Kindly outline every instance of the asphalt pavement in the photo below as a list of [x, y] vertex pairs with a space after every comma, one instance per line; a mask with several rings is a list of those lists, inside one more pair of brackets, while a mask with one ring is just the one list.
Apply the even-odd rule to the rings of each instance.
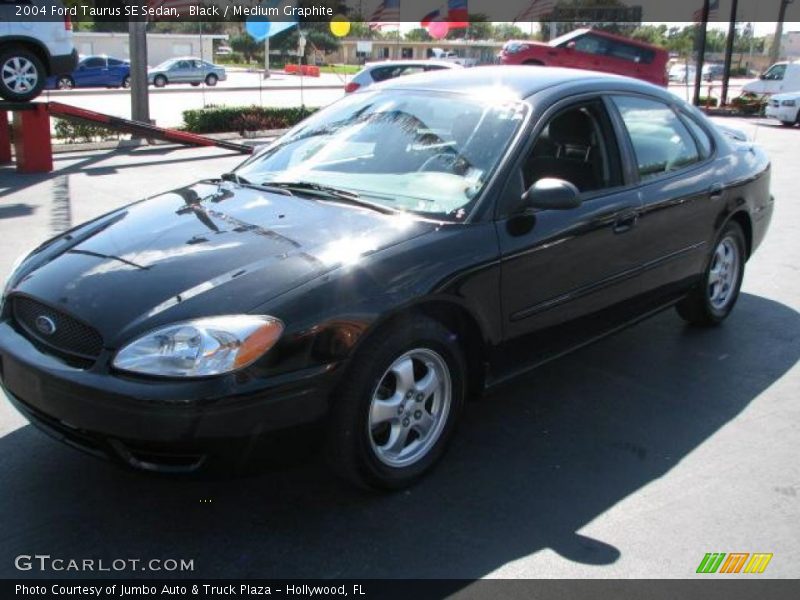
[[[775, 554], [763, 577], [800, 577], [800, 464], [797, 459], [800, 437], [800, 211], [795, 188], [800, 128], [786, 129], [769, 122], [727, 119], [722, 122], [747, 130], [772, 156], [776, 210], [767, 240], [747, 265], [742, 297], [730, 319], [718, 329], [700, 330], [686, 326], [672, 310], [554, 362], [468, 406], [454, 443], [441, 465], [414, 489], [391, 495], [366, 494], [341, 484], [315, 459], [243, 479], [186, 481], [130, 473], [55, 443], [28, 424], [3, 400], [0, 405], [0, 578], [36, 575], [14, 569], [15, 556], [36, 553], [69, 558], [193, 558], [193, 577], [431, 577], [444, 578], [523, 577], [564, 578], [587, 577], [691, 578], [706, 552], [766, 552]], [[243, 158], [220, 150], [160, 148], [57, 155], [55, 174], [21, 176], [8, 167], [0, 167], [0, 274], [6, 273], [16, 255], [61, 230], [127, 202], [231, 169]]]

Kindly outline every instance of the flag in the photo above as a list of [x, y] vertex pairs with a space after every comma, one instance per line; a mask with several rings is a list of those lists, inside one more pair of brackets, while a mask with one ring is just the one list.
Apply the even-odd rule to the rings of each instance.
[[437, 9], [430, 12], [423, 17], [420, 22], [421, 27], [427, 28], [429, 24], [433, 21], [438, 19], [441, 15], [441, 11], [437, 7]]
[[[719, 0], [710, 0], [709, 5], [708, 21], [716, 19], [719, 7]], [[693, 16], [693, 22], [702, 22], [703, 8], [701, 5], [700, 9], [694, 11]]]
[[400, 18], [400, 0], [382, 0], [369, 19], [371, 29], [379, 29], [386, 25], [393, 24], [399, 24]]
[[466, 28], [469, 26], [468, 15], [468, 0], [448, 0], [448, 17], [449, 27], [451, 30], [455, 29]]
[[532, 0], [529, 6], [518, 14], [513, 21], [513, 23], [520, 21], [526, 22], [536, 20], [550, 14], [555, 7], [555, 0]]

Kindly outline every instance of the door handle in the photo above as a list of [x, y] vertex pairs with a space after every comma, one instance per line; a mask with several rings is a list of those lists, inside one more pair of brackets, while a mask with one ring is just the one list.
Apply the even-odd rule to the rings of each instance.
[[721, 198], [723, 194], [723, 186], [717, 183], [710, 186], [709, 191], [708, 189], [709, 199], [716, 200]]
[[639, 217], [638, 213], [628, 213], [620, 216], [615, 222], [612, 230], [616, 234], [620, 234], [625, 233], [633, 229], [637, 222]]

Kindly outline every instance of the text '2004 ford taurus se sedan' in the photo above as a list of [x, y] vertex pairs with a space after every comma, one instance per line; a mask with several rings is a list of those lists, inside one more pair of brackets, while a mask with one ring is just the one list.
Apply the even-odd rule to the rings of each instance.
[[391, 489], [411, 484], [441, 457], [467, 397], [562, 353], [674, 304], [688, 322], [707, 325], [722, 322], [735, 305], [746, 261], [764, 237], [772, 212], [769, 161], [762, 151], [734, 132], [723, 133], [692, 107], [654, 86], [615, 76], [561, 69], [494, 67], [401, 78], [352, 95], [319, 112], [230, 173], [121, 208], [46, 242], [20, 262], [5, 288], [0, 337], [3, 384], [13, 402], [34, 423], [75, 446], [145, 469], [190, 471], [250, 453], [259, 442], [310, 424], [325, 432], [326, 455], [337, 470], [360, 484]]

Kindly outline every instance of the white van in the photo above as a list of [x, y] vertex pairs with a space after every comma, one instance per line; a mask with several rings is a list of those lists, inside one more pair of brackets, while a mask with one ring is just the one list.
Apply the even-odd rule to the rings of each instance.
[[41, 0], [9, 1], [3, 0], [0, 4], [0, 97], [10, 101], [29, 101], [40, 94], [48, 76], [72, 73], [77, 63], [77, 54], [73, 45], [71, 19], [67, 16], [56, 18], [46, 15], [61, 14], [63, 7], [61, 0]]
[[800, 61], [794, 62], [778, 62], [769, 67], [758, 79], [743, 86], [742, 91], [746, 93], [752, 93], [760, 95], [769, 95], [781, 93], [800, 91]]

